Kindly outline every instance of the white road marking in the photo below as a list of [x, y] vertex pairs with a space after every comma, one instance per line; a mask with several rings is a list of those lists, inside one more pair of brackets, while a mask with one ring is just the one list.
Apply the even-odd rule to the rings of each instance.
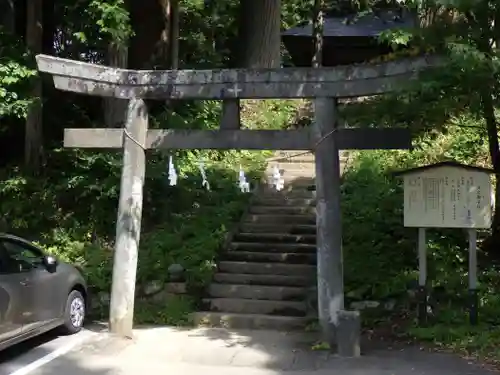
[[58, 348], [46, 355], [16, 370], [7, 375], [26, 375], [43, 366], [47, 364], [57, 358], [69, 352], [78, 346], [82, 344], [98, 333], [96, 332], [88, 331], [84, 331], [78, 335], [75, 339], [61, 347]]

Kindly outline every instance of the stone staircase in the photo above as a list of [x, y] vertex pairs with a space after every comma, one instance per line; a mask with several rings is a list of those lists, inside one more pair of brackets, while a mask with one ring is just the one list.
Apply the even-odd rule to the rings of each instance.
[[[314, 155], [309, 153], [278, 162], [285, 181], [285, 189], [279, 192], [269, 185], [265, 185], [257, 192], [247, 215], [243, 220], [228, 249], [221, 257], [213, 282], [208, 288], [207, 297], [203, 302], [203, 311], [195, 314], [194, 319], [197, 324], [233, 328], [294, 330], [304, 328], [310, 318], [311, 310], [308, 301], [308, 296], [316, 283], [316, 243], [315, 194], [313, 190], [315, 170]], [[280, 152], [276, 157], [289, 156], [296, 152]], [[269, 177], [275, 162], [270, 162], [268, 166]]]

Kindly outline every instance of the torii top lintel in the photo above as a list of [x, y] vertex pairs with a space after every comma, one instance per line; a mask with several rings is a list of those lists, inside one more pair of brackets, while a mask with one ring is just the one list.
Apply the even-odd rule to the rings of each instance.
[[377, 64], [364, 64], [329, 68], [232, 69], [192, 70], [130, 70], [115, 68], [45, 55], [36, 55], [38, 71], [51, 74], [58, 89], [91, 95], [113, 97], [128, 99], [134, 98], [155, 99], [211, 99], [250, 98], [256, 99], [277, 98], [351, 97], [375, 95], [395, 90], [408, 80], [415, 79], [422, 70], [440, 65], [442, 61], [440, 57], [431, 56], [403, 59], [396, 61]]

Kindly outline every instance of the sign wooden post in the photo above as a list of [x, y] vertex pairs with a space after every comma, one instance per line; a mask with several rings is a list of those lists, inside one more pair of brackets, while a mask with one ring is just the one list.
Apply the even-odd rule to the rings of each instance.
[[419, 303], [418, 311], [418, 315], [419, 325], [424, 326], [427, 322], [427, 307], [428, 309], [427, 301], [428, 297], [427, 288], [427, 253], [426, 232], [426, 228], [419, 227], [418, 230], [418, 241], [417, 239], [419, 274], [418, 281], [418, 285], [417, 296]]
[[491, 187], [490, 174], [495, 172], [490, 169], [460, 164], [452, 161], [448, 161], [398, 172], [394, 174], [404, 177], [404, 226], [418, 228], [419, 270], [419, 324], [425, 324], [427, 320], [427, 302], [428, 294], [426, 286], [427, 281], [425, 228], [451, 228], [466, 229], [468, 235], [469, 247], [469, 317], [471, 325], [476, 325], [478, 321], [477, 264], [477, 238], [476, 229], [481, 228], [490, 228], [492, 217]]
[[[416, 78], [421, 70], [440, 62], [434, 58], [418, 58], [380, 64], [333, 68], [239, 69], [148, 71], [137, 71], [113, 68], [38, 54], [37, 61], [39, 71], [51, 74], [57, 89], [92, 95], [131, 99], [126, 129], [65, 129], [64, 146], [90, 148], [125, 148], [115, 257], [110, 317], [111, 331], [122, 336], [130, 336], [132, 332], [133, 310], [133, 297], [140, 227], [140, 205], [144, 172], [144, 149], [242, 149], [265, 150], [315, 150], [318, 156], [316, 169], [318, 184], [318, 217], [319, 277], [323, 286], [319, 294], [322, 308], [320, 315], [322, 327], [329, 327], [331, 316], [338, 317], [338, 323], [348, 315], [343, 313], [343, 282], [341, 245], [339, 172], [338, 149], [408, 149], [411, 145], [411, 133], [406, 129], [351, 128], [331, 130], [336, 120], [336, 113], [332, 98], [375, 95], [396, 89], [400, 84]], [[317, 101], [319, 122], [310, 129], [273, 131], [269, 130], [147, 130], [147, 112], [141, 99], [213, 99], [318, 98], [326, 98]], [[345, 334], [337, 347], [346, 347], [350, 339]], [[347, 352], [355, 352], [356, 348], [347, 348]]]
[[467, 231], [468, 235], [469, 249], [468, 276], [469, 286], [469, 320], [471, 325], [478, 325], [478, 303], [477, 278], [477, 230], [474, 228], [469, 228]]

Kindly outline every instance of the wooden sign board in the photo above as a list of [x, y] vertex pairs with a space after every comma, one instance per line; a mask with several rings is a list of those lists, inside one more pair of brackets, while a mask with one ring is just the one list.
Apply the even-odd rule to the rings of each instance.
[[442, 163], [444, 164], [431, 166], [404, 172], [404, 227], [465, 228], [477, 229], [490, 227], [492, 218], [490, 173], [487, 169]]

